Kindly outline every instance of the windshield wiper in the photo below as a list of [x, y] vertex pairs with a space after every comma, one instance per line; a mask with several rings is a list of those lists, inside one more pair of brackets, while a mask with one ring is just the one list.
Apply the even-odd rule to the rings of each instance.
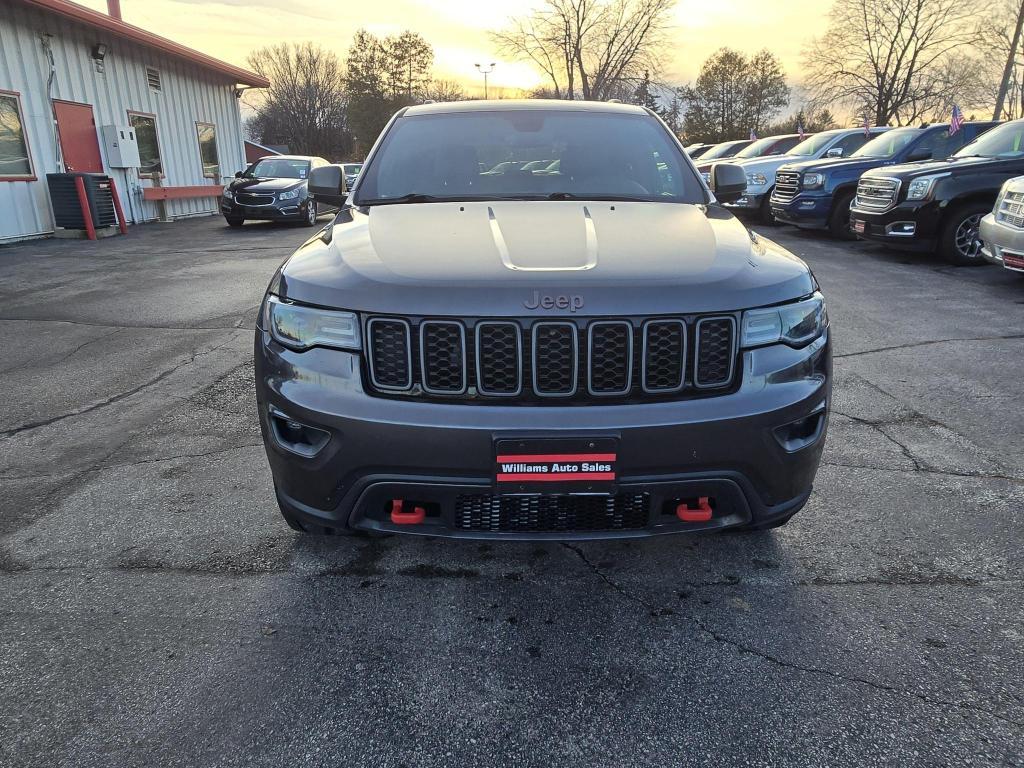
[[407, 193], [407, 194], [392, 198], [382, 198], [360, 199], [358, 205], [363, 206], [397, 204], [408, 204], [423, 203], [444, 202], [451, 201], [453, 198], [447, 198], [439, 197], [427, 194], [415, 193]]

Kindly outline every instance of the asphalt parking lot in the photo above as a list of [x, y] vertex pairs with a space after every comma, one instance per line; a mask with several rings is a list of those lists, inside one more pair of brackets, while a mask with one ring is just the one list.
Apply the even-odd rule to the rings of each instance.
[[45, 240], [0, 249], [0, 388], [0, 766], [858, 766], [1021, 765], [1024, 753], [1024, 278], [996, 268], [955, 268], [861, 243], [840, 243], [782, 228], [765, 232], [810, 262], [827, 295], [836, 339], [835, 401], [826, 455], [810, 504], [790, 525], [775, 532], [625, 543], [489, 544], [410, 539], [319, 539], [298, 537], [279, 519], [253, 407], [252, 327], [263, 290], [275, 268], [310, 230], [255, 224], [231, 231], [217, 218], [135, 228], [128, 236], [92, 244]]

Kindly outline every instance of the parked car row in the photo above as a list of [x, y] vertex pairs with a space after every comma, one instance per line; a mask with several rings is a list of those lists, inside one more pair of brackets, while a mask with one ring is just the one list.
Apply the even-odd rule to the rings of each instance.
[[1009, 181], [1024, 174], [1024, 119], [1005, 123], [993, 121], [967, 121], [951, 134], [949, 123], [913, 127], [829, 130], [810, 136], [781, 154], [768, 152], [756, 155], [755, 145], [791, 138], [779, 136], [747, 143], [746, 158], [729, 142], [703, 149], [697, 168], [708, 178], [712, 164], [708, 156], [738, 165], [746, 172], [747, 193], [727, 206], [740, 213], [756, 216], [763, 224], [785, 223], [805, 229], [828, 230], [835, 238], [872, 240], [900, 249], [935, 253], [953, 265], [981, 264], [986, 260], [1024, 272], [1024, 179]]

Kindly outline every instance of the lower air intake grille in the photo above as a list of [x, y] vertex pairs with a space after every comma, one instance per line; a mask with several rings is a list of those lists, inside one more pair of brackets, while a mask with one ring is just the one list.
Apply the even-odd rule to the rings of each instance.
[[729, 317], [707, 318], [698, 321], [696, 333], [696, 348], [695, 383], [698, 388], [710, 388], [728, 385], [731, 380], [735, 354], [734, 346], [735, 336], [735, 321], [730, 316]]
[[456, 501], [455, 525], [459, 530], [498, 532], [549, 532], [633, 530], [645, 528], [648, 521], [649, 499], [648, 494], [620, 494], [612, 496], [504, 496], [482, 494], [459, 496]]

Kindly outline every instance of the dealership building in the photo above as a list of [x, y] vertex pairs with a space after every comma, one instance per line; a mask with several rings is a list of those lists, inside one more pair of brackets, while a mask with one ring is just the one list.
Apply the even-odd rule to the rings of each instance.
[[66, 0], [0, 0], [0, 243], [53, 234], [54, 220], [46, 178], [47, 173], [90, 172], [108, 174], [115, 183], [128, 223], [216, 213], [222, 179], [247, 166], [238, 100], [244, 89], [268, 87], [268, 80], [121, 21], [119, 0], [108, 0], [108, 14], [92, 10]]

